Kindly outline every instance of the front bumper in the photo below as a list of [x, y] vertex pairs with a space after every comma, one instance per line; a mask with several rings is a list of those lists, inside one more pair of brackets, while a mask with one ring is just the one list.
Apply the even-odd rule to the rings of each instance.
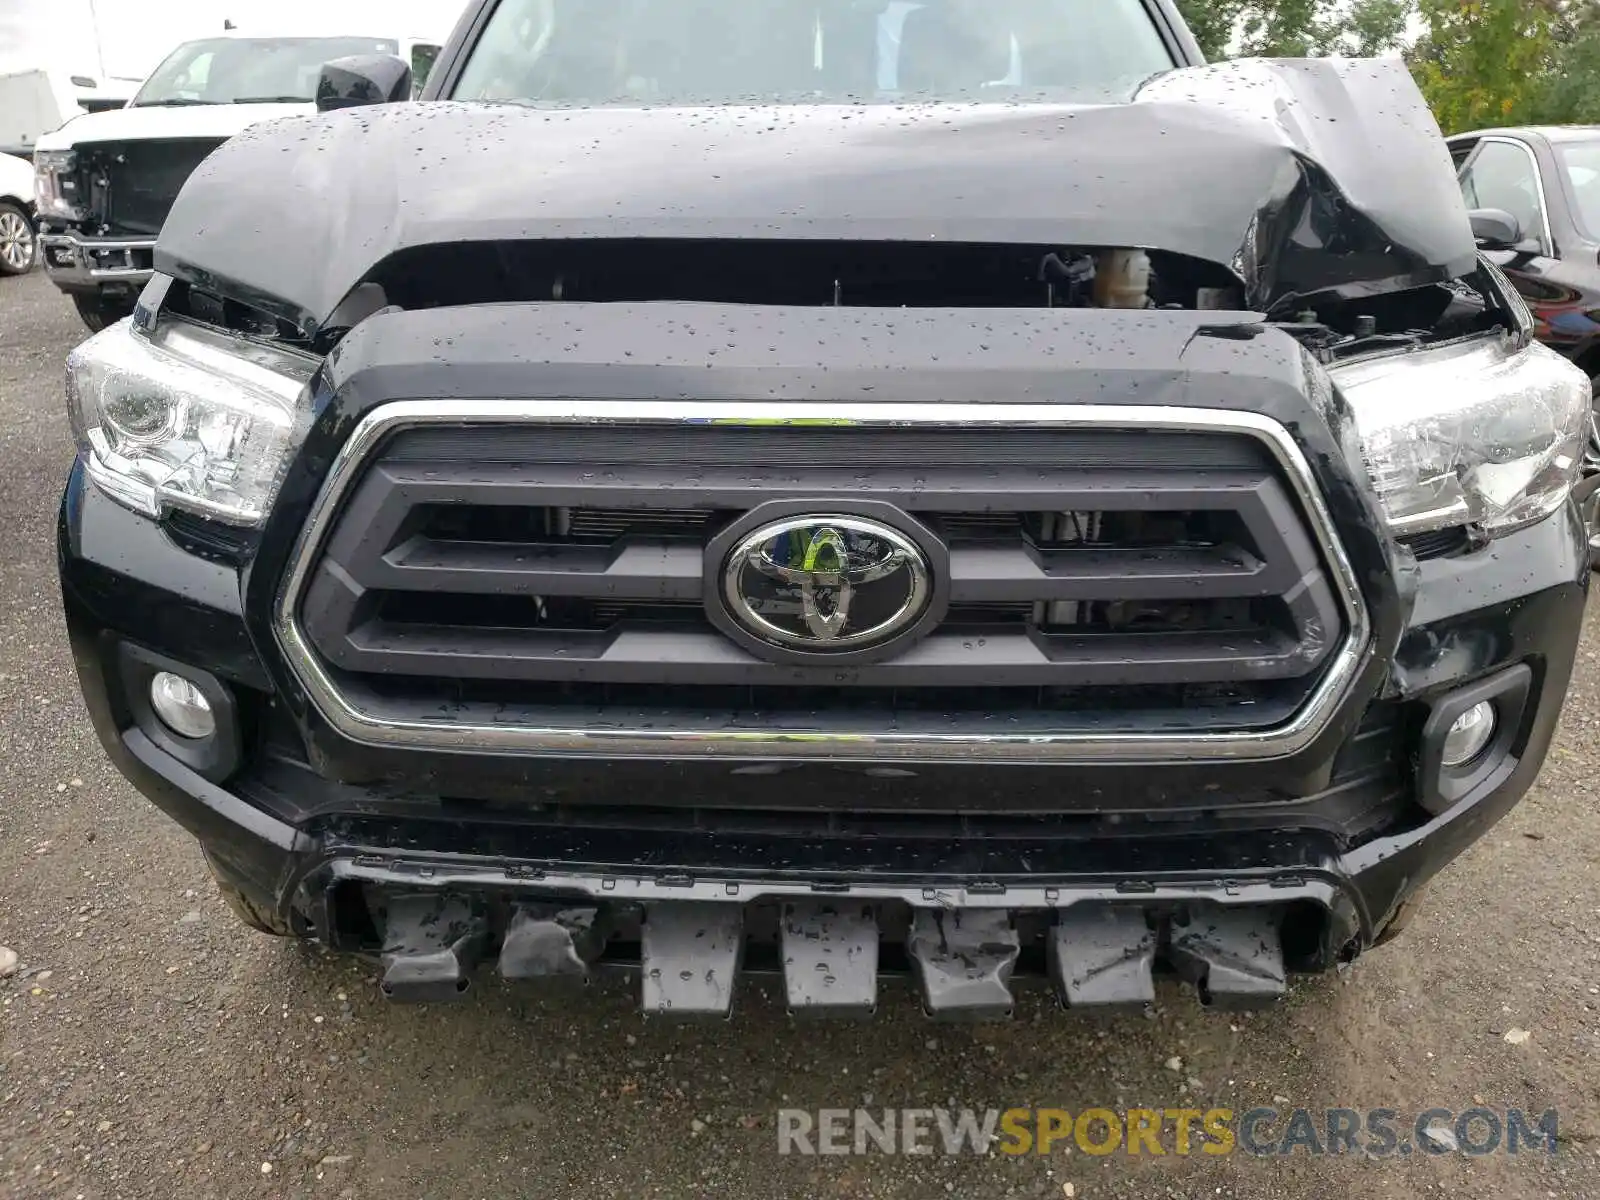
[[[1323, 771], [1273, 764], [897, 764], [892, 771], [850, 761], [647, 760], [428, 753], [404, 769], [342, 781], [318, 748], [341, 741], [270, 667], [243, 611], [248, 571], [109, 501], [76, 468], [63, 505], [60, 549], [66, 618], [87, 704], [108, 754], [144, 794], [201, 840], [218, 875], [295, 932], [337, 949], [381, 955], [387, 990], [399, 1000], [457, 997], [484, 961], [509, 978], [581, 978], [609, 963], [639, 969], [645, 1008], [664, 1014], [727, 1013], [739, 969], [778, 970], [796, 1012], [871, 1012], [880, 974], [905, 969], [918, 978], [927, 1010], [946, 1017], [1008, 1013], [1013, 979], [1049, 977], [1068, 1005], [1136, 1004], [1149, 999], [1152, 973], [1173, 968], [1215, 1003], [1255, 1004], [1282, 993], [1286, 972], [1323, 970], [1384, 940], [1427, 881], [1505, 815], [1536, 779], [1557, 722], [1580, 630], [1589, 577], [1584, 534], [1574, 506], [1479, 553], [1420, 563], [1406, 623], [1378, 692], [1351, 699], [1400, 713], [1379, 765], [1405, 781], [1376, 822], [1351, 808], [1362, 785], [1335, 776], [1329, 763], [1363, 738], [1342, 721], [1344, 746], [1316, 747]], [[129, 686], [128, 645], [203, 673], [238, 699], [247, 766], [217, 783], [170, 753]], [[1436, 816], [1419, 806], [1418, 736], [1429, 714], [1466, 687], [1516, 677], [1527, 682], [1513, 738], [1497, 768]], [[1188, 804], [1140, 807], [1154, 793]], [[1278, 798], [1234, 807], [1244, 794]]]
[[[1538, 772], [1533, 746], [1500, 786], [1445, 814], [1342, 852], [1311, 831], [1152, 835], [1128, 841], [991, 847], [986, 859], [1016, 863], [1051, 854], [1032, 875], [917, 874], [915, 862], [877, 872], [840, 871], [848, 846], [830, 870], [697, 865], [693, 854], [762, 849], [734, 838], [680, 837], [636, 860], [566, 855], [600, 840], [543, 829], [495, 830], [484, 847], [460, 826], [445, 835], [431, 822], [348, 819], [310, 829], [289, 825], [186, 770], [133, 729], [111, 748], [119, 766], [150, 799], [202, 840], [221, 879], [278, 912], [294, 931], [338, 950], [381, 954], [391, 998], [430, 1001], [457, 998], [483, 961], [509, 979], [585, 977], [604, 967], [622, 967], [641, 975], [645, 1010], [662, 1015], [727, 1015], [741, 969], [782, 973], [790, 1009], [866, 1014], [876, 1008], [879, 974], [914, 974], [927, 1012], [940, 1017], [1003, 1016], [1011, 1011], [1013, 979], [1048, 979], [1066, 1005], [1080, 1008], [1140, 1005], [1153, 998], [1153, 977], [1167, 969], [1195, 983], [1205, 1003], [1242, 1008], [1271, 1002], [1284, 992], [1286, 972], [1323, 972], [1384, 940], [1426, 883], [1510, 809]], [[420, 836], [439, 848], [422, 851], [405, 845]], [[820, 842], [809, 848], [821, 858], [836, 848]]]
[[72, 232], [41, 233], [38, 239], [40, 256], [47, 274], [57, 287], [66, 292], [92, 293], [108, 289], [123, 290], [130, 294], [136, 293], [152, 276], [155, 238], [86, 238]]

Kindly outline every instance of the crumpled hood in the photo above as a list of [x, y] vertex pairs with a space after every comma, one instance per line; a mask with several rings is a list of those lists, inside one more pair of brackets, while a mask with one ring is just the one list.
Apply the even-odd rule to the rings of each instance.
[[1392, 61], [1262, 60], [1172, 71], [1148, 83], [1128, 103], [547, 109], [440, 102], [382, 106], [255, 126], [219, 149], [190, 177], [155, 250], [157, 269], [266, 305], [310, 333], [376, 264], [407, 247], [462, 241], [593, 238], [927, 239], [1163, 249], [1219, 263], [1240, 277], [1249, 306], [1263, 312], [1321, 294], [1364, 294], [1446, 279], [1472, 270], [1476, 251], [1448, 151], [1404, 65]]

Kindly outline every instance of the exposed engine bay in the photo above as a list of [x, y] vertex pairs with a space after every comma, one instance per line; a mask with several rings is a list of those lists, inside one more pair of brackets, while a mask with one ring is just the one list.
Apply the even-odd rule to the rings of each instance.
[[[1163, 250], [967, 243], [625, 239], [579, 240], [432, 244], [401, 252], [379, 264], [325, 327], [325, 345], [372, 312], [390, 305], [408, 310], [506, 302], [635, 303], [656, 301], [868, 308], [1142, 309], [1248, 311], [1239, 281], [1222, 266]], [[1264, 315], [1327, 361], [1356, 353], [1445, 341], [1513, 323], [1481, 269], [1462, 279], [1356, 298], [1326, 297], [1304, 309], [1292, 302]], [[272, 337], [281, 323], [198, 289], [181, 286], [168, 302], [196, 320]]]

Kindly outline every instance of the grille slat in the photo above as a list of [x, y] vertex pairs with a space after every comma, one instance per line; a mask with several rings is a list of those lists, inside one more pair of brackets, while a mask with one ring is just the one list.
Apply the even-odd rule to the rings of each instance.
[[744, 467], [703, 467], [690, 461], [676, 468], [650, 466], [624, 471], [581, 464], [483, 464], [469, 469], [442, 461], [384, 463], [382, 473], [392, 487], [403, 490], [411, 504], [520, 509], [541, 507], [624, 508], [645, 512], [666, 500], [672, 507], [742, 513], [768, 500], [808, 500], [824, 507], [856, 499], [888, 502], [934, 520], [944, 515], [992, 512], [1237, 512], [1247, 506], [1267, 475], [1264, 471], [1196, 472], [1131, 468], [1125, 471], [1069, 469], [1050, 464], [1028, 467], [989, 464], [980, 459], [948, 470], [868, 467], [852, 470], [823, 462], [807, 471], [781, 469], [766, 463]]
[[1081, 471], [1181, 470], [1202, 472], [1266, 470], [1271, 461], [1261, 445], [1250, 439], [1198, 433], [1053, 428], [975, 430], [959, 427], [754, 426], [665, 423], [636, 429], [599, 423], [514, 429], [486, 425], [410, 430], [384, 449], [384, 460], [394, 465], [424, 463], [452, 466], [583, 464], [591, 468], [761, 467], [812, 473], [821, 468], [971, 468], [975, 444], [982, 443], [981, 463], [994, 467], [1057, 464]]
[[[700, 537], [708, 527], [736, 515], [736, 510], [720, 512], [709, 508], [678, 508], [658, 509], [589, 507], [550, 510], [511, 510], [524, 515], [520, 537], [526, 539], [532, 534], [563, 530], [566, 540], [609, 544], [630, 537]], [[953, 541], [1010, 539], [1020, 535], [1024, 521], [1023, 515], [1013, 512], [948, 512], [930, 518], [942, 534]], [[519, 540], [517, 536], [507, 533], [507, 540]]]
[[966, 634], [934, 633], [894, 659], [868, 667], [791, 667], [758, 660], [713, 630], [674, 628], [651, 629], [626, 625], [595, 632], [388, 623], [379, 621], [359, 625], [328, 652], [335, 665], [354, 672], [371, 671], [544, 682], [580, 677], [597, 682], [622, 682], [646, 678], [662, 686], [760, 684], [786, 679], [823, 684], [873, 681], [878, 686], [996, 685], [1033, 686], [1069, 679], [1080, 685], [1128, 685], [1278, 679], [1300, 677], [1319, 657], [1317, 650], [1280, 633], [1256, 629], [1231, 633], [1090, 634], [997, 632], [978, 646]]
[[[1271, 571], [1259, 558], [1237, 547], [1203, 548], [1170, 547], [1037, 550], [1015, 535], [1011, 543], [954, 549], [950, 561], [951, 597], [954, 603], [1010, 603], [1061, 600], [1149, 600], [1282, 595], [1300, 580], [1284, 570]], [[630, 535], [611, 544], [446, 541], [420, 536], [407, 540], [361, 577], [365, 583], [384, 589], [558, 595], [622, 596], [698, 599], [702, 595], [703, 553], [697, 542], [637, 539]]]
[[446, 542], [420, 537], [410, 539], [390, 553], [363, 579], [373, 587], [480, 594], [565, 595], [699, 600], [701, 595], [702, 555], [696, 544], [634, 540], [618, 545]]
[[700, 508], [668, 509], [619, 509], [577, 508], [560, 511], [551, 514], [552, 528], [564, 524], [566, 536], [575, 541], [615, 542], [627, 537], [655, 536], [666, 537], [696, 537], [717, 518], [714, 510]]

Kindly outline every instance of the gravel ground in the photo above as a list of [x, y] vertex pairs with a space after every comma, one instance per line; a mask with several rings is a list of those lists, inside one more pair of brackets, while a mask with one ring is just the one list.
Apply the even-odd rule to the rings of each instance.
[[[1397, 1196], [1600, 1197], [1600, 811], [1596, 804], [1599, 632], [1592, 623], [1560, 737], [1537, 791], [1441, 880], [1407, 936], [1339, 975], [1297, 984], [1283, 1006], [1245, 1019], [1201, 1011], [1190, 993], [1163, 986], [1155, 1017], [1093, 1021], [1062, 1015], [1033, 995], [1010, 1026], [937, 1027], [914, 1015], [908, 996], [892, 995], [875, 1023], [834, 1027], [791, 1024], [771, 990], [751, 988], [728, 1025], [677, 1027], [644, 1022], [624, 984], [596, 988], [580, 1003], [487, 984], [459, 1007], [386, 1007], [367, 968], [242, 930], [215, 895], [195, 843], [153, 810], [106, 765], [80, 706], [58, 613], [53, 548], [55, 500], [71, 450], [60, 397], [63, 355], [82, 334], [69, 305], [37, 274], [0, 281], [0, 940], [20, 955], [20, 971], [0, 983], [0, 1195], [76, 1197], [467, 1196], [666, 1197], [1273, 1197]], [[777, 1108], [972, 1106], [1322, 1108], [1465, 1109], [1475, 1104], [1560, 1111], [1559, 1152], [1487, 1156], [1091, 1156], [1058, 1148], [1050, 1155], [781, 1157], [774, 1128]]]

